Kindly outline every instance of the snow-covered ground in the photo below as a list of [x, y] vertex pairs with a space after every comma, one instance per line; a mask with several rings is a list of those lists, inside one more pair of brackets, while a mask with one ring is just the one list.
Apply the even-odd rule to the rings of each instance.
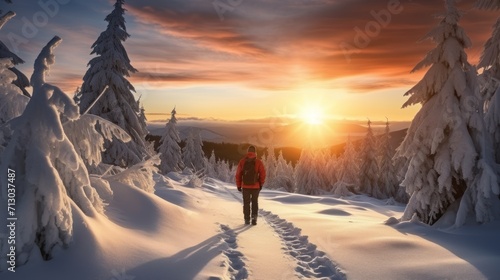
[[72, 207], [75, 226], [73, 240], [69, 248], [56, 252], [54, 259], [47, 261], [32, 259], [25, 265], [17, 268], [15, 272], [0, 272], [0, 279], [131, 279], [301, 279], [497, 279], [500, 274], [500, 221], [478, 226], [465, 226], [459, 229], [439, 229], [416, 222], [406, 222], [387, 225], [385, 221], [394, 222], [390, 217], [401, 217], [403, 205], [386, 205], [386, 201], [359, 196], [340, 199], [329, 196], [308, 196], [265, 190], [261, 194], [258, 226], [247, 226], [243, 224], [241, 196], [233, 185], [207, 177], [202, 185], [186, 176], [171, 172], [168, 177], [157, 175], [154, 195], [121, 183], [111, 183], [114, 194], [106, 209], [106, 217], [88, 218], [76, 206]]

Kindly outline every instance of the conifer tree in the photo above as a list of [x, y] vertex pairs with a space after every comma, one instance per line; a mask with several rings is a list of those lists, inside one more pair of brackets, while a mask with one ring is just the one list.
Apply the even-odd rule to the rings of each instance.
[[[11, 83], [18, 87], [25, 96], [30, 97], [30, 95], [25, 88], [30, 86], [28, 78], [24, 75], [21, 71], [14, 67], [14, 65], [23, 64], [25, 60], [23, 60], [15, 54], [11, 52], [7, 46], [2, 42], [0, 40], [0, 58], [9, 58], [13, 64], [9, 66], [9, 70], [14, 74], [15, 74], [16, 78], [11, 81]], [[0, 17], [0, 29], [12, 18], [16, 15], [14, 12], [10, 11]]]
[[381, 137], [380, 142], [378, 146], [379, 162], [380, 171], [379, 182], [379, 187], [381, 188], [381, 192], [387, 197], [392, 197], [399, 201], [399, 199], [397, 199], [399, 186], [398, 181], [396, 175], [396, 170], [392, 160], [394, 154], [394, 150], [390, 142], [390, 132], [389, 123], [387, 120], [386, 124], [385, 133]]
[[[53, 50], [62, 40], [55, 36], [43, 49], [35, 62], [31, 83], [33, 90], [33, 96], [29, 101], [22, 115], [11, 122], [13, 135], [2, 155], [2, 170], [7, 170], [0, 175], [1, 181], [0, 206], [6, 210], [8, 181], [7, 169], [15, 173], [16, 197], [16, 214], [22, 218], [17, 222], [16, 249], [16, 260], [18, 265], [26, 263], [33, 254], [39, 251], [44, 259], [51, 259], [56, 247], [64, 248], [70, 243], [73, 232], [72, 200], [87, 216], [93, 216], [98, 212], [103, 212], [103, 203], [96, 191], [91, 185], [85, 165], [64, 132], [60, 117], [61, 115], [68, 120], [75, 120], [79, 118], [78, 106], [59, 88], [45, 82], [45, 77], [50, 65], [54, 62]], [[6, 248], [1, 246], [8, 244], [5, 240], [0, 240], [0, 271], [5, 266]], [[0, 216], [5, 219], [6, 211], [0, 211]], [[8, 236], [3, 234], [5, 229], [0, 229], [0, 236]]]
[[[423, 79], [404, 95], [411, 95], [403, 107], [421, 103], [422, 107], [413, 120], [406, 136], [397, 151], [396, 157], [406, 158], [408, 168], [402, 184], [410, 195], [410, 198], [402, 219], [409, 220], [415, 215], [423, 222], [433, 224], [447, 211], [456, 214], [455, 225], [461, 226], [470, 214], [478, 222], [487, 222], [494, 218], [494, 210], [500, 201], [492, 195], [500, 193], [495, 172], [492, 166], [491, 144], [487, 141], [482, 102], [480, 97], [476, 71], [469, 63], [464, 49], [470, 47], [471, 43], [465, 32], [458, 24], [461, 14], [455, 6], [455, 0], [446, 0], [447, 10], [440, 23], [425, 37], [431, 39], [438, 45], [412, 70], [415, 71], [430, 66]], [[449, 206], [459, 204], [458, 211]]]
[[212, 152], [210, 158], [206, 160], [206, 165], [205, 163], [206, 169], [206, 175], [213, 178], [218, 178], [217, 169], [217, 162], [214, 149]]
[[294, 174], [294, 178], [295, 184], [294, 192], [304, 194], [310, 193], [309, 186], [309, 168], [311, 165], [313, 160], [313, 156], [311, 150], [303, 148], [301, 152], [299, 159], [297, 162]]
[[205, 169], [205, 157], [206, 159], [203, 149], [203, 141], [201, 137], [201, 132], [198, 128], [194, 132], [194, 152], [195, 158], [193, 166], [194, 166], [196, 171], [201, 171]]
[[359, 182], [360, 191], [376, 198], [385, 198], [385, 195], [382, 193], [378, 184], [379, 182], [379, 169], [376, 150], [377, 144], [371, 126], [371, 121], [368, 121], [367, 133], [364, 139], [362, 148], [360, 162], [361, 160], [360, 171], [360, 184]]
[[23, 95], [21, 91], [18, 87], [13, 84], [13, 82], [16, 78], [15, 74], [10, 70], [10, 69], [13, 64], [9, 58], [0, 58], [0, 125], [5, 123], [10, 120], [21, 115], [25, 108], [29, 100], [29, 98]]
[[485, 119], [488, 131], [491, 135], [497, 163], [500, 163], [500, 17], [494, 25], [492, 35], [485, 44], [478, 66], [478, 68], [482, 68], [483, 72], [481, 75], [483, 79], [482, 94], [485, 99], [485, 110], [486, 108]]
[[277, 160], [275, 180], [274, 180], [273, 184], [269, 185], [266, 182], [266, 188], [275, 189], [283, 189], [288, 192], [293, 192], [294, 187], [293, 180], [293, 171], [294, 173], [293, 167], [291, 163], [287, 163], [282, 154], [282, 150], [281, 149]]
[[275, 151], [274, 147], [268, 145], [267, 150], [267, 155], [263, 159], [263, 163], [265, 167], [266, 171], [266, 187], [272, 189], [278, 188], [276, 180], [275, 181], [276, 175], [277, 161], [275, 155]]
[[326, 184], [322, 170], [325, 168], [322, 166], [322, 155], [321, 151], [310, 148], [302, 149], [301, 155], [297, 164], [294, 175], [296, 184], [295, 192], [308, 195], [317, 195], [325, 193]]
[[197, 129], [191, 129], [187, 138], [185, 147], [182, 150], [182, 159], [185, 166], [186, 167], [196, 171], [200, 171], [205, 168], [204, 164], [205, 160], [204, 159], [205, 157], [202, 149], [203, 143], [201, 139], [200, 131]]
[[217, 168], [216, 168], [218, 175], [218, 179], [224, 182], [231, 182], [233, 179], [234, 181], [235, 174], [232, 175], [232, 172], [230, 167], [227, 161], [223, 160], [219, 160], [217, 164]]
[[179, 171], [183, 169], [182, 154], [181, 148], [178, 144], [181, 142], [177, 126], [176, 112], [175, 108], [171, 112], [171, 117], [166, 125], [164, 134], [161, 139], [160, 142], [159, 152], [161, 153], [160, 157], [161, 163], [159, 168], [162, 173], [166, 174], [173, 171]]
[[182, 160], [185, 165], [186, 168], [194, 169], [194, 163], [195, 159], [194, 152], [194, 139], [193, 130], [189, 130], [188, 136], [187, 137], [185, 141], [185, 145], [182, 149]]
[[339, 160], [338, 167], [338, 180], [333, 186], [331, 192], [335, 195], [340, 196], [344, 196], [351, 195], [353, 191], [357, 190], [359, 183], [359, 168], [357, 158], [357, 154], [351, 140], [349, 136], [345, 145], [343, 154]]
[[331, 189], [338, 181], [337, 172], [338, 174], [338, 165], [339, 163], [337, 158], [335, 154], [331, 154], [328, 158], [325, 168], [325, 173], [327, 184], [330, 188], [329, 191], [331, 191]]
[[315, 195], [320, 195], [325, 193], [327, 188], [326, 173], [326, 163], [325, 159], [324, 154], [321, 150], [318, 149], [313, 151], [313, 159], [311, 164], [308, 169], [308, 181], [307, 183], [308, 187], [308, 191], [304, 194]]
[[485, 101], [485, 109], [488, 110], [488, 105], [493, 96], [496, 92], [500, 85], [500, 17], [493, 26], [492, 36], [488, 39], [484, 45], [484, 48], [477, 68], [483, 70], [480, 76], [481, 88], [481, 93]]
[[[105, 19], [108, 23], [107, 29], [101, 33], [92, 46], [92, 54], [98, 55], [89, 61], [89, 68], [84, 76], [80, 94], [74, 98], [79, 102], [80, 112], [84, 112], [90, 108], [89, 113], [99, 116], [116, 124], [129, 133], [133, 141], [126, 143], [119, 141], [107, 141], [105, 145], [106, 150], [103, 156], [103, 162], [121, 166], [131, 166], [141, 161], [147, 155], [145, 139], [147, 133], [145, 119], [140, 117], [141, 111], [133, 94], [135, 90], [133, 86], [126, 78], [138, 71], [133, 67], [122, 43], [130, 36], [126, 31], [124, 15], [124, 0], [117, 0], [112, 11]], [[99, 99], [98, 97], [106, 87], [110, 86]], [[96, 99], [98, 99], [94, 106], [90, 107]]]

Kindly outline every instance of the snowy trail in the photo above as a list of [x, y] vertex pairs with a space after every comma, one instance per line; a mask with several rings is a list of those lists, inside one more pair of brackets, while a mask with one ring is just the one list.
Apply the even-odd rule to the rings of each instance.
[[[238, 258], [245, 260], [243, 265], [249, 273], [248, 279], [346, 279], [345, 274], [328, 258], [324, 252], [317, 250], [317, 246], [308, 241], [308, 237], [300, 234], [301, 230], [297, 228], [287, 221], [270, 212], [260, 209], [259, 214], [258, 226], [247, 226], [248, 230], [243, 231], [236, 235], [231, 229], [225, 226], [223, 231], [228, 232], [230, 244], [235, 244], [233, 249], [238, 248]], [[235, 192], [230, 190], [226, 187], [221, 185], [221, 189], [225, 189], [234, 199], [240, 202], [242, 201], [241, 197]], [[233, 272], [231, 279], [247, 279], [236, 276]], [[236, 275], [243, 275], [239, 271]], [[278, 254], [280, 258], [276, 257]]]
[[340, 270], [336, 264], [332, 262], [324, 252], [317, 250], [317, 246], [309, 242], [307, 236], [300, 235], [301, 229], [297, 228], [291, 223], [268, 211], [261, 210], [260, 213], [273, 228], [277, 232], [283, 243], [285, 251], [295, 259], [297, 263], [296, 271], [302, 278], [325, 279], [346, 279], [345, 274]]
[[247, 279], [254, 279], [258, 280], [273, 279], [280, 280], [299, 279], [295, 272], [295, 264], [292, 258], [282, 250], [281, 240], [271, 226], [266, 223], [264, 219], [260, 219], [257, 226], [247, 225], [243, 224], [242, 203], [241, 195], [236, 190], [233, 192], [226, 187], [214, 181], [215, 187], [224, 193], [227, 193], [231, 203], [233, 211], [229, 212], [222, 207], [218, 209], [226, 212], [217, 215], [224, 220], [224, 224], [220, 223], [220, 229], [222, 236], [223, 242], [227, 244], [227, 250], [222, 251], [223, 261], [223, 267], [227, 270], [224, 274], [225, 279], [232, 279], [236, 280]]
[[227, 249], [223, 251], [223, 255], [224, 255], [226, 259], [222, 265], [227, 268], [227, 272], [225, 276], [228, 276], [229, 279], [240, 280], [248, 278], [248, 272], [244, 260], [243, 255], [238, 249], [238, 245], [236, 237], [237, 233], [232, 229], [226, 225], [221, 224], [220, 228], [222, 232], [222, 239], [223, 243], [227, 245]]

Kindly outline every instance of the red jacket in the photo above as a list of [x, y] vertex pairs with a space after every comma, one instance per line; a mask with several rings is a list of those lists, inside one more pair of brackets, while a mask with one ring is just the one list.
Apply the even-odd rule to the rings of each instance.
[[236, 184], [238, 188], [240, 187], [244, 188], [253, 189], [259, 189], [261, 185], [262, 186], [263, 186], [265, 182], [266, 174], [264, 166], [261, 160], [260, 159], [256, 159], [255, 168], [255, 170], [258, 175], [258, 182], [257, 182], [253, 185], [247, 185], [243, 184], [242, 179], [242, 173], [246, 159], [249, 158], [256, 158], [256, 154], [252, 152], [248, 152], [246, 157], [240, 160], [238, 166], [236, 174]]

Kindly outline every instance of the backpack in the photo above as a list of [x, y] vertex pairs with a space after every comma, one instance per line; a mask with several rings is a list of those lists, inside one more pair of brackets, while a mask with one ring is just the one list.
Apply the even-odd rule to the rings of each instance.
[[243, 169], [242, 176], [243, 184], [248, 185], [254, 185], [257, 181], [257, 174], [255, 170], [256, 164], [256, 159], [254, 158], [247, 158], [245, 161]]

